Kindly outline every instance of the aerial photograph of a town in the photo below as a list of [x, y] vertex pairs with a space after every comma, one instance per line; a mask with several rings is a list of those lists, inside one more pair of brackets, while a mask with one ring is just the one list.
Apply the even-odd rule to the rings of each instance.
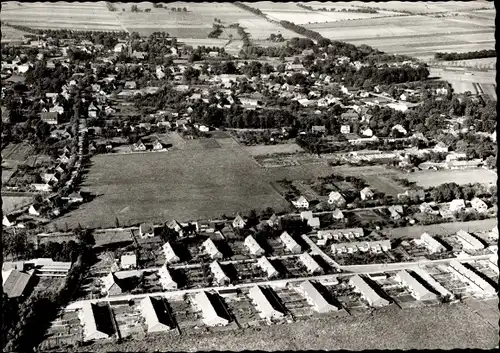
[[497, 114], [495, 28], [496, 4], [492, 1], [410, 2], [399, 1], [289, 2], [39, 2], [1, 1], [1, 266], [0, 338], [2, 352], [153, 352], [238, 351], [499, 349], [499, 284], [497, 206]]

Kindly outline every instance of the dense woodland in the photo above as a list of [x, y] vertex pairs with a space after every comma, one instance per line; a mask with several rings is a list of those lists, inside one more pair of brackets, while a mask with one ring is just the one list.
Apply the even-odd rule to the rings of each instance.
[[476, 59], [485, 58], [496, 57], [496, 50], [485, 50], [468, 52], [464, 53], [450, 52], [439, 52], [435, 54], [435, 59], [447, 61], [462, 60]]

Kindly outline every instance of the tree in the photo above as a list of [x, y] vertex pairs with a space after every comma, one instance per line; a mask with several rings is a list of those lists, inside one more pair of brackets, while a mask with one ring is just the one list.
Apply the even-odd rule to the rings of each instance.
[[119, 228], [120, 225], [118, 217], [115, 217], [115, 227], [118, 228]]
[[138, 6], [134, 4], [134, 5], [131, 6], [131, 12], [137, 12], [139, 11]]
[[183, 9], [183, 12], [187, 12], [187, 8], [185, 6]]

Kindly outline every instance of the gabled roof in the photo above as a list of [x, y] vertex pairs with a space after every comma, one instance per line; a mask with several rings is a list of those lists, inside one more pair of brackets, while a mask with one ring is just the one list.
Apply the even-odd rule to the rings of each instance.
[[148, 327], [148, 332], [152, 332], [167, 331], [171, 329], [170, 324], [171, 324], [168, 319], [168, 315], [167, 308], [164, 303], [161, 302], [161, 299], [158, 299], [147, 296], [140, 303], [141, 311], [144, 318]]
[[30, 280], [31, 275], [14, 269], [10, 269], [5, 274], [2, 270], [3, 284], [3, 290], [6, 295], [10, 298], [15, 298], [23, 295]]
[[339, 310], [338, 308], [329, 303], [324, 297], [310, 281], [304, 281], [300, 286], [309, 302], [312, 304], [319, 313], [325, 313]]

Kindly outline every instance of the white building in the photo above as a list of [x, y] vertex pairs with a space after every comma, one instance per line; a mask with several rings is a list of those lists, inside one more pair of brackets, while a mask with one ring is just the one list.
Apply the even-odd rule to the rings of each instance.
[[479, 198], [476, 197], [471, 200], [471, 207], [475, 209], [478, 213], [483, 213], [487, 212], [488, 208], [487, 204]]
[[165, 304], [161, 302], [162, 299], [151, 298], [150, 296], [146, 296], [140, 303], [140, 309], [143, 317], [144, 317], [147, 328], [148, 333], [163, 332], [171, 330], [167, 317], [170, 315], [167, 310]]
[[295, 207], [299, 208], [303, 208], [308, 209], [309, 207], [309, 203], [307, 199], [304, 196], [300, 196], [296, 201], [292, 201], [292, 203]]
[[481, 242], [476, 238], [469, 233], [464, 230], [460, 229], [456, 234], [458, 239], [462, 244], [464, 249], [469, 250], [480, 250], [485, 248], [484, 244]]
[[457, 200], [452, 200], [449, 204], [449, 208], [450, 212], [457, 212], [465, 209], [466, 208], [465, 203], [463, 199], [455, 199]]
[[218, 250], [212, 239], [208, 238], [205, 242], [203, 242], [202, 246], [207, 254], [213, 259], [221, 259], [223, 258], [223, 254]]
[[324, 297], [310, 281], [305, 281], [301, 283], [299, 288], [306, 298], [309, 304], [313, 306], [316, 312], [323, 313], [334, 312], [339, 310], [339, 308], [329, 303]]
[[350, 285], [354, 287], [356, 292], [359, 292], [368, 302], [371, 306], [378, 307], [384, 306], [389, 304], [389, 301], [379, 296], [363, 278], [358, 275], [354, 275], [356, 276], [351, 277], [349, 281]]
[[249, 291], [248, 295], [249, 297], [257, 308], [260, 317], [269, 321], [271, 321], [283, 318], [285, 315], [281, 308], [277, 308], [270, 302], [268, 298], [263, 291], [261, 287], [257, 286], [253, 286]]
[[284, 245], [287, 249], [289, 251], [297, 254], [301, 252], [301, 247], [286, 231], [281, 234], [280, 239]]
[[423, 233], [420, 238], [422, 242], [431, 253], [435, 253], [442, 252], [446, 250], [446, 248], [428, 233]]
[[279, 276], [279, 273], [271, 263], [266, 257], [263, 256], [257, 260], [257, 266], [258, 266], [267, 274], [267, 278], [270, 279], [274, 278]]
[[165, 264], [158, 270], [159, 280], [159, 281], [161, 285], [164, 290], [176, 290], [178, 287], [178, 285], [173, 279], [170, 271]]
[[361, 200], [369, 200], [373, 198], [374, 194], [367, 186], [360, 191], [360, 194]]
[[396, 278], [401, 283], [410, 290], [411, 294], [418, 300], [433, 300], [437, 299], [437, 295], [431, 292], [406, 270], [402, 270], [397, 273]]
[[225, 318], [218, 313], [213, 305], [211, 300], [205, 291], [197, 293], [194, 297], [194, 302], [196, 305], [202, 312], [203, 319], [202, 320], [205, 325], [213, 327], [216, 326], [225, 326], [230, 322]]
[[216, 283], [220, 286], [224, 286], [230, 283], [230, 280], [223, 270], [219, 262], [217, 261], [213, 261], [210, 265], [210, 269], [212, 273], [214, 276]]
[[232, 224], [234, 228], [244, 229], [243, 228], [245, 227], [246, 223], [243, 219], [238, 213], [237, 215], [233, 221]]
[[120, 265], [121, 269], [129, 269], [136, 268], [137, 264], [137, 259], [135, 254], [125, 254], [121, 256], [120, 261]]
[[338, 192], [336, 191], [331, 191], [328, 197], [328, 203], [330, 204], [334, 204], [338, 207], [343, 207], [346, 205], [346, 201], [344, 197]]
[[166, 262], [167, 263], [176, 263], [180, 261], [180, 259], [175, 253], [172, 247], [169, 242], [166, 242], [162, 247], [163, 252], [165, 256]]
[[302, 263], [307, 269], [310, 274], [318, 274], [323, 272], [323, 270], [321, 266], [315, 261], [309, 253], [305, 252], [299, 256], [299, 258]]
[[495, 295], [496, 291], [494, 287], [473, 271], [466, 267], [462, 264], [455, 260], [451, 260], [449, 264], [452, 269], [454, 270], [456, 275], [461, 279], [468, 283], [477, 290], [488, 296]]
[[252, 235], [250, 235], [245, 238], [244, 244], [252, 255], [257, 256], [261, 256], [265, 254], [265, 252], [263, 248], [259, 245]]
[[96, 321], [94, 314], [96, 305], [89, 302], [82, 302], [81, 308], [78, 314], [78, 316], [83, 326], [84, 341], [90, 341], [109, 338], [108, 334], [102, 331], [102, 329]]

